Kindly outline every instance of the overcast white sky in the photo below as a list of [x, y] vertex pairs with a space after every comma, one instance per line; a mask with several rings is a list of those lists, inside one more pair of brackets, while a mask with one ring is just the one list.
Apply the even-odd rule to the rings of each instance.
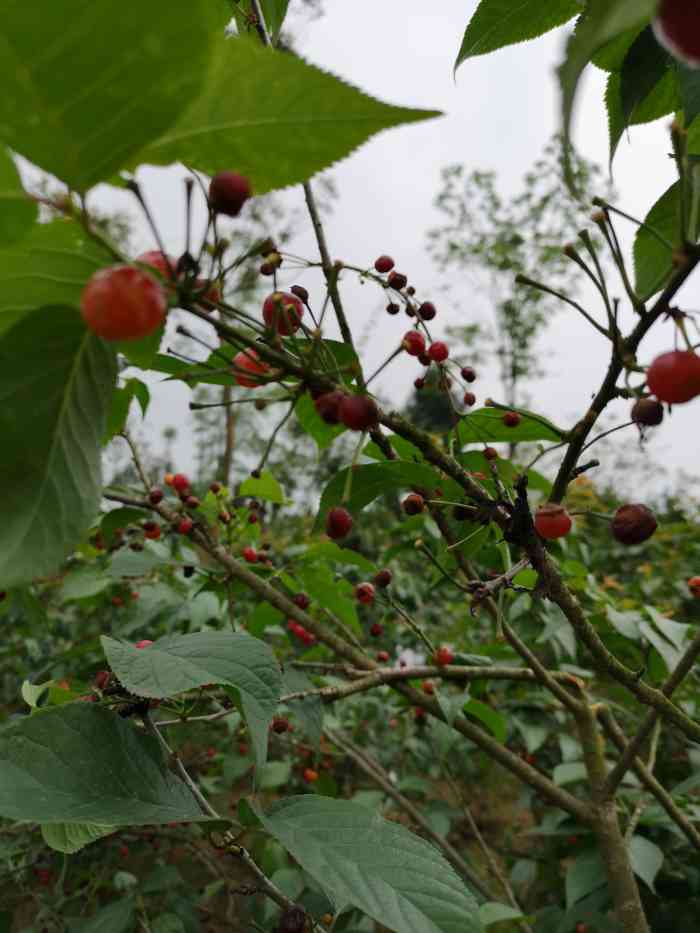
[[[425, 250], [425, 231], [440, 221], [433, 204], [443, 165], [461, 161], [470, 169], [493, 169], [499, 173], [503, 193], [516, 192], [523, 173], [539, 155], [558, 124], [558, 99], [554, 68], [560, 58], [566, 30], [462, 64], [454, 82], [451, 68], [466, 24], [477, 4], [475, 0], [445, 0], [435, 5], [419, 0], [326, 0], [324, 17], [304, 24], [296, 34], [297, 47], [308, 60], [330, 70], [366, 91], [393, 103], [443, 110], [444, 118], [384, 132], [332, 170], [340, 195], [326, 228], [332, 256], [360, 265], [369, 265], [378, 253], [389, 252], [425, 297], [438, 286], [437, 274]], [[565, 426], [581, 416], [604, 371], [607, 354], [605, 342], [572, 311], [563, 310], [553, 322], [541, 348], [549, 374], [531, 387], [533, 407]], [[673, 179], [663, 121], [634, 130], [620, 145], [614, 177], [621, 208], [642, 216]], [[380, 320], [363, 352], [369, 372], [381, 361], [407, 325], [407, 318], [378, 314], [376, 294], [346, 278], [346, 305], [359, 334], [374, 320]], [[677, 407], [649, 444], [650, 454], [672, 468], [693, 471], [697, 457], [700, 401]], [[604, 74], [591, 70], [582, 85], [574, 135], [581, 154], [606, 165], [608, 149], [606, 120], [602, 104]], [[175, 253], [181, 249], [181, 186], [174, 171], [148, 170], [142, 174], [153, 207]], [[489, 319], [488, 307], [474, 298], [468, 285], [454, 281], [459, 307], [443, 307], [433, 329], [438, 334], [447, 323]], [[151, 416], [159, 426], [183, 421], [175, 406], [187, 402], [187, 390], [169, 382], [158, 390]], [[415, 362], [404, 359], [393, 365], [381, 381], [380, 394], [399, 403], [405, 398], [417, 373]], [[673, 345], [672, 324], [660, 325], [642, 347], [642, 363]], [[289, 251], [315, 258], [313, 235], [307, 221]], [[473, 386], [481, 398], [500, 395], [496, 367]], [[698, 276], [680, 295], [683, 308], [698, 307]], [[319, 280], [308, 274], [302, 279], [281, 279], [286, 286], [297, 280], [321, 297]], [[184, 434], [177, 448], [184, 469], [191, 465], [191, 450]], [[291, 204], [303, 204], [300, 187], [284, 194]], [[627, 402], [612, 410], [619, 421], [627, 420]], [[627, 447], [634, 442], [634, 428], [620, 435]], [[143, 248], [152, 247], [144, 233]]]

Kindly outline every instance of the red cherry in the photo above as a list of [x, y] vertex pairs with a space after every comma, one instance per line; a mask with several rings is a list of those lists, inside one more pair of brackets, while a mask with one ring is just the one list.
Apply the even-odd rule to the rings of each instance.
[[52, 873], [49, 869], [38, 867], [34, 869], [34, 874], [36, 878], [38, 883], [43, 886], [49, 886], [52, 880]]
[[429, 681], [424, 681], [421, 686], [424, 693], [428, 695], [433, 695], [435, 691], [434, 690], [434, 685]]
[[638, 424], [645, 426], [656, 426], [662, 423], [664, 415], [663, 405], [655, 399], [645, 397], [637, 400], [634, 404], [631, 410], [631, 420]]
[[435, 306], [432, 302], [424, 302], [418, 307], [417, 312], [418, 316], [423, 320], [428, 321], [434, 319], [437, 313]]
[[139, 641], [135, 644], [135, 648], [139, 649], [143, 649], [153, 644], [153, 640], [144, 639]]
[[400, 310], [400, 306], [395, 303], [391, 302], [386, 305], [386, 310], [390, 315], [394, 315], [398, 314]]
[[436, 650], [434, 657], [434, 663], [439, 666], [450, 665], [454, 658], [454, 654], [450, 648], [446, 646], [442, 646]]
[[700, 357], [692, 351], [681, 351], [675, 350], [663, 354], [655, 358], [647, 370], [647, 384], [650, 390], [660, 401], [670, 403], [685, 403], [700, 394]]
[[258, 562], [259, 556], [257, 551], [253, 546], [248, 546], [242, 549], [242, 555], [245, 561], [252, 564]]
[[437, 363], [442, 363], [449, 357], [449, 350], [446, 344], [441, 341], [437, 341], [428, 346], [427, 354], [431, 360]]
[[687, 584], [690, 591], [692, 595], [696, 598], [700, 598], [700, 576], [694, 576], [688, 580]]
[[193, 528], [194, 524], [191, 518], [185, 517], [178, 522], [177, 530], [179, 534], [185, 535], [189, 535]]
[[111, 672], [107, 670], [101, 670], [96, 673], [93, 683], [95, 687], [100, 690], [104, 690], [108, 684], [110, 680], [111, 676]]
[[81, 298], [81, 312], [86, 325], [94, 334], [107, 340], [119, 340], [138, 339], [154, 333], [163, 322], [167, 311], [166, 295], [160, 283], [150, 274], [133, 266], [120, 265], [96, 271], [84, 287]]
[[406, 333], [402, 340], [402, 348], [410, 355], [418, 357], [425, 352], [425, 341], [423, 335], [419, 332], [415, 330], [411, 330]]
[[198, 497], [191, 495], [187, 495], [184, 501], [185, 506], [190, 509], [197, 509], [201, 505], [200, 501]]
[[675, 57], [680, 59], [693, 68], [700, 68], [700, 9], [697, 4], [688, 0], [661, 0], [656, 18], [653, 22], [654, 33], [658, 41], [668, 49]]
[[123, 606], [124, 602], [123, 597], [116, 595], [111, 598], [111, 602], [115, 607], [119, 607]]
[[278, 291], [268, 296], [264, 302], [262, 311], [265, 324], [282, 336], [288, 336], [294, 333], [299, 329], [304, 311], [304, 306], [298, 297], [290, 293]]
[[297, 594], [293, 597], [293, 601], [297, 607], [305, 611], [309, 608], [310, 603], [310, 599], [307, 594], [302, 592]]
[[211, 180], [209, 188], [209, 203], [213, 211], [230, 216], [237, 216], [243, 205], [251, 195], [251, 188], [249, 180], [245, 177], [230, 171], [224, 171], [215, 175]]
[[413, 515], [420, 514], [424, 509], [425, 503], [423, 497], [415, 493], [411, 493], [402, 501], [402, 508], [407, 515]]
[[340, 423], [340, 405], [346, 394], [339, 390], [334, 391], [323, 394], [315, 399], [314, 404], [317, 412], [324, 422], [331, 425], [335, 425]]
[[271, 726], [272, 730], [277, 734], [283, 734], [289, 730], [290, 726], [288, 720], [282, 717], [275, 717], [272, 721]]
[[258, 388], [262, 383], [259, 377], [263, 376], [269, 372], [270, 368], [269, 364], [261, 359], [256, 351], [252, 348], [247, 348], [234, 356], [232, 363], [234, 371], [234, 378], [238, 385], [249, 388]]
[[172, 487], [180, 494], [188, 493], [190, 486], [190, 479], [184, 474], [179, 473], [174, 475], [172, 482]]
[[407, 277], [403, 274], [393, 271], [391, 271], [388, 276], [388, 283], [390, 287], [398, 291], [402, 290], [407, 284]]
[[476, 374], [475, 370], [471, 367], [468, 366], [461, 369], [461, 377], [467, 382], [472, 383], [476, 378]]
[[486, 447], [483, 452], [485, 459], [492, 461], [498, 459], [499, 455], [497, 450], [492, 447]]
[[420, 707], [416, 707], [414, 710], [414, 719], [417, 724], [421, 725], [425, 723], [427, 719], [427, 715], [426, 710]]
[[171, 257], [159, 250], [152, 250], [143, 253], [136, 257], [136, 261], [149, 266], [155, 269], [167, 280], [174, 280], [176, 276], [177, 262]]
[[393, 258], [387, 255], [381, 255], [375, 260], [374, 267], [377, 272], [381, 274], [387, 273], [391, 271], [395, 265]]
[[383, 663], [387, 663], [390, 659], [389, 653], [384, 650], [377, 652], [376, 658], [378, 662]]
[[306, 768], [303, 773], [303, 778], [305, 782], [310, 783], [314, 783], [319, 779], [319, 775], [317, 771], [310, 768]]
[[375, 574], [373, 581], [375, 585], [381, 588], [386, 588], [391, 584], [393, 576], [391, 571], [388, 569], [382, 569]]
[[174, 474], [170, 473], [166, 473], [165, 475], [164, 473], [164, 483], [167, 485], [172, 487], [173, 482], [174, 478]]
[[297, 297], [306, 304], [308, 302], [309, 294], [308, 290], [302, 286], [298, 285], [295, 285], [290, 288], [291, 293]]
[[374, 638], [378, 638], [382, 636], [384, 632], [383, 626], [380, 623], [376, 622], [370, 626], [369, 632], [370, 636]]
[[425, 386], [425, 379], [419, 377], [414, 380], [414, 386], [416, 390], [422, 390]]
[[568, 535], [572, 527], [572, 518], [564, 507], [555, 503], [549, 503], [541, 506], [537, 509], [534, 519], [535, 530], [543, 539], [552, 540]]
[[162, 500], [164, 498], [164, 494], [162, 490], [158, 488], [154, 488], [150, 490], [148, 498], [151, 505], [155, 505], [159, 504]]
[[341, 422], [349, 429], [357, 431], [365, 431], [375, 427], [378, 423], [379, 412], [376, 404], [371, 397], [362, 395], [349, 395], [343, 397], [340, 402], [338, 411]]
[[652, 512], [645, 506], [641, 504], [626, 504], [617, 509], [611, 523], [611, 531], [614, 538], [625, 545], [634, 545], [644, 542], [653, 535], [657, 527], [657, 522]]
[[221, 483], [215, 481], [210, 484], [209, 489], [212, 493], [216, 495], [220, 492], [222, 488]]
[[130, 849], [125, 845], [123, 845], [119, 847], [119, 855], [123, 858], [124, 858], [128, 857]]
[[588, 927], [586, 923], [578, 922], [575, 927], [575, 933], [588, 933]]
[[158, 540], [161, 535], [161, 526], [153, 522], [144, 522], [144, 537], [150, 540]]
[[325, 527], [327, 535], [334, 540], [345, 538], [349, 533], [353, 526], [353, 519], [349, 512], [343, 507], [334, 507], [327, 514]]
[[471, 392], [465, 392], [463, 397], [463, 401], [465, 405], [470, 407], [474, 405], [476, 401], [476, 396]]
[[521, 423], [522, 419], [519, 413], [511, 411], [504, 413], [502, 420], [503, 424], [507, 427], [512, 428], [517, 427]]
[[375, 589], [372, 583], [364, 582], [357, 585], [354, 591], [356, 600], [362, 604], [369, 605], [373, 603], [375, 596]]

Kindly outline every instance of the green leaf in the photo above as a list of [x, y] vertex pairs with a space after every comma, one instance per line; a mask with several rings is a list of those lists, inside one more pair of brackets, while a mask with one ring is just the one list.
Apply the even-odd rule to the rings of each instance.
[[[438, 473], [429, 465], [409, 463], [404, 461], [385, 461], [381, 463], [360, 465], [353, 469], [351, 493], [348, 501], [342, 504], [354, 515], [381, 495], [388, 492], [394, 492], [415, 486], [421, 486], [430, 489], [442, 484]], [[316, 523], [318, 528], [323, 525], [327, 511], [342, 502], [349, 467], [337, 473], [324, 489], [320, 504]]]
[[477, 410], [462, 418], [456, 428], [458, 439], [461, 444], [485, 443], [502, 441], [511, 443], [527, 441], [561, 441], [566, 436], [566, 432], [541, 416], [528, 412], [521, 412], [522, 418], [521, 423], [512, 429], [503, 423], [503, 410], [488, 407]]
[[604, 863], [601, 854], [597, 851], [589, 850], [578, 856], [568, 869], [566, 876], [566, 900], [567, 908], [571, 908], [578, 901], [607, 883], [607, 877]]
[[400, 825], [386, 821], [362, 805], [329, 797], [308, 795], [288, 798], [276, 803], [261, 819], [266, 828], [285, 847], [304, 870], [313, 877], [337, 906], [353, 905], [384, 926], [398, 933], [477, 933], [483, 929], [475, 899], [439, 851]]
[[0, 82], [4, 90], [0, 102], [0, 135], [10, 147], [76, 190], [84, 190], [116, 173], [134, 153], [170, 127], [190, 101], [197, 96], [205, 79], [213, 36], [217, 26], [223, 40], [224, 17], [216, 24], [209, 0], [142, 0], [137, 16], [125, 16], [118, 0], [64, 0], [60, 3], [42, 0], [29, 6], [18, 0], [8, 0], [3, 9], [3, 27], [0, 60]]
[[295, 414], [301, 426], [313, 439], [321, 450], [326, 448], [341, 434], [347, 429], [342, 425], [329, 425], [319, 416], [312, 399], [308, 392], [300, 396], [295, 405]]
[[111, 834], [117, 830], [114, 826], [94, 823], [74, 822], [72, 823], [64, 823], [42, 824], [41, 829], [43, 840], [51, 849], [67, 854], [73, 854], [92, 842]]
[[562, 786], [568, 784], [586, 780], [587, 774], [585, 763], [580, 760], [575, 762], [567, 762], [561, 763], [554, 768], [553, 777], [555, 784]]
[[28, 197], [22, 185], [20, 177], [11, 154], [4, 147], [0, 146], [0, 247], [4, 247], [14, 243], [26, 236], [35, 224], [38, 214], [38, 205]]
[[242, 482], [238, 491], [238, 496], [248, 496], [263, 499], [276, 504], [284, 504], [285, 500], [284, 494], [282, 489], [278, 482], [269, 471], [262, 471], [260, 478], [250, 477]]
[[467, 27], [454, 67], [455, 71], [466, 58], [485, 54], [509, 45], [538, 37], [565, 23], [580, 13], [581, 7], [578, 0], [548, 0], [545, 4], [539, 0], [482, 0]]
[[[125, 507], [112, 510], [104, 515], [100, 524], [100, 530], [105, 542], [106, 547], [110, 547], [114, 540], [117, 529], [125, 529], [129, 525], [140, 525], [143, 520], [146, 513], [142, 510], [135, 508]], [[100, 577], [107, 580], [107, 584], [111, 586], [111, 582], [106, 575], [95, 570], [91, 571], [99, 575]], [[70, 583], [72, 573], [64, 580], [64, 597], [66, 585]]]
[[207, 819], [187, 786], [168, 768], [157, 740], [137, 729], [128, 721], [99, 706], [78, 702], [54, 708], [14, 721], [0, 730], [0, 814], [10, 819], [46, 823], [87, 822], [114, 825], [139, 825]]
[[353, 629], [359, 634], [361, 630], [358, 621], [356, 609], [357, 602], [354, 596], [353, 587], [346, 581], [338, 581], [326, 565], [319, 563], [308, 563], [303, 566], [298, 567], [296, 575], [302, 587], [308, 594], [314, 602], [319, 604], [334, 613], [344, 624]]
[[[675, 182], [656, 202], [645, 218], [645, 226], [638, 230], [634, 243], [635, 289], [642, 299], [646, 300], [662, 289], [670, 277], [672, 270], [672, 250], [680, 241], [680, 182]], [[666, 243], [661, 241], [649, 231], [648, 227], [652, 228]]]
[[628, 30], [644, 24], [655, 11], [657, 0], [590, 0], [567, 44], [565, 58], [558, 71], [562, 94], [562, 117], [567, 177], [570, 184], [572, 180], [569, 153], [569, 135], [574, 104], [581, 73], [598, 50]]
[[644, 881], [653, 893], [655, 894], [654, 881], [664, 862], [664, 854], [659, 847], [641, 835], [634, 835], [630, 841], [629, 852], [632, 868], [635, 874]]
[[464, 713], [477, 719], [484, 724], [493, 735], [502, 743], [506, 741], [508, 729], [505, 717], [500, 713], [487, 704], [475, 699], [472, 699], [463, 706]]
[[267, 762], [261, 770], [259, 778], [259, 785], [261, 790], [272, 790], [286, 785], [289, 780], [291, 772], [291, 761], [287, 760], [282, 760], [278, 761]]
[[689, 128], [700, 113], [700, 74], [697, 69], [691, 69], [685, 66], [680, 62], [675, 63], [681, 99], [681, 105], [684, 116], [685, 127]]
[[105, 636], [100, 640], [111, 667], [123, 685], [138, 696], [157, 698], [167, 698], [210, 683], [226, 685], [237, 689], [251, 735], [259, 768], [266, 761], [268, 729], [279, 700], [281, 684], [281, 674], [273, 652], [265, 643], [248, 635], [222, 631], [197, 633], [161, 638], [145, 649], [138, 649]]
[[153, 333], [142, 338], [114, 342], [114, 349], [126, 358], [129, 363], [142, 369], [150, 369], [158, 353], [165, 329], [165, 324], [161, 324]]
[[[311, 744], [318, 750], [323, 729], [323, 705], [319, 696], [310, 696], [303, 699], [290, 700], [286, 701], [290, 709], [301, 725]], [[288, 694], [311, 690], [314, 686], [310, 679], [300, 670], [293, 668], [286, 668], [283, 677], [283, 692]]]
[[112, 261], [108, 253], [88, 238], [80, 227], [72, 221], [57, 220], [47, 224], [36, 224], [30, 233], [14, 246], [0, 250], [0, 335], [23, 314], [48, 305], [68, 305], [78, 308], [83, 287], [94, 272]]
[[358, 552], [347, 548], [342, 548], [333, 541], [328, 540], [315, 542], [305, 553], [296, 558], [301, 563], [312, 563], [319, 560], [347, 565], [355, 566], [369, 574], [374, 574], [377, 569], [376, 565]]
[[611, 73], [606, 87], [605, 102], [608, 115], [610, 146], [609, 160], [611, 165], [620, 140], [627, 127], [651, 122], [676, 111], [680, 105], [677, 83], [673, 69], [667, 69], [665, 75], [654, 87], [649, 94], [636, 105], [628, 119], [624, 117], [620, 90], [621, 78], [620, 73]]
[[[249, 41], [234, 38], [218, 42], [204, 91], [162, 137], [137, 154], [132, 163], [170, 164], [178, 161], [211, 175], [222, 168], [222, 153], [226, 153], [224, 166], [234, 165], [236, 170], [250, 179], [255, 194], [301, 182], [343, 158], [381, 129], [438, 116], [438, 112], [395, 107], [381, 102], [291, 54], [276, 52]], [[278, 138], [280, 145], [270, 142]]]
[[73, 308], [49, 307], [27, 314], [0, 337], [0, 371], [3, 375], [0, 391], [0, 435], [3, 439], [2, 470], [5, 501], [0, 538], [0, 577], [7, 588], [55, 571], [63, 559], [71, 552], [97, 513], [101, 491], [100, 447], [116, 375], [114, 355], [107, 344], [87, 332], [78, 313]]
[[135, 900], [131, 897], [126, 897], [98, 910], [80, 929], [80, 933], [131, 933], [135, 924], [136, 918]]
[[660, 46], [655, 37], [651, 26], [647, 26], [636, 38], [630, 47], [623, 63], [620, 75], [620, 93], [623, 119], [627, 125], [636, 107], [651, 93], [654, 88], [666, 75], [670, 68], [671, 60], [667, 52]]
[[514, 920], [522, 918], [523, 914], [519, 911], [509, 906], [495, 902], [487, 902], [479, 906], [479, 915], [483, 925], [487, 926], [507, 920]]

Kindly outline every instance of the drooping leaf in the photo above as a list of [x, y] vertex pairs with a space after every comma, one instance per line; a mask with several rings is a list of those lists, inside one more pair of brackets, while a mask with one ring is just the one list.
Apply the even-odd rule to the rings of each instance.
[[645, 219], [645, 226], [638, 230], [634, 243], [635, 288], [637, 293], [645, 300], [654, 295], [664, 287], [672, 271], [672, 250], [680, 241], [681, 208], [680, 203], [680, 183], [675, 181], [657, 201], [650, 210]]
[[[246, 40], [231, 38], [217, 43], [205, 89], [173, 127], [135, 156], [132, 163], [146, 162], [156, 164], [182, 163], [209, 174], [231, 165], [250, 180], [255, 194], [303, 181], [347, 155], [381, 129], [438, 116], [437, 112], [390, 106], [371, 97], [289, 53], [280, 53]], [[227, 163], [222, 167], [222, 153]]]
[[141, 408], [142, 413], [145, 417], [150, 401], [150, 393], [147, 386], [139, 379], [133, 378], [128, 380], [124, 386], [119, 388], [114, 392], [107, 420], [107, 425], [103, 442], [106, 443], [125, 428], [133, 399], [137, 399]]
[[454, 67], [455, 71], [467, 58], [488, 53], [505, 46], [535, 38], [565, 23], [580, 13], [581, 8], [577, 0], [549, 0], [545, 3], [534, 0], [481, 0], [466, 29]]
[[329, 797], [308, 795], [287, 798], [278, 802], [260, 818], [268, 831], [285, 847], [304, 870], [310, 874], [337, 905], [353, 905], [395, 933], [477, 933], [483, 929], [475, 899], [439, 851], [400, 825], [386, 821], [362, 805]]
[[620, 93], [623, 118], [627, 124], [635, 109], [652, 91], [659, 82], [664, 78], [671, 67], [671, 60], [669, 55], [657, 42], [651, 26], [647, 26], [636, 38], [630, 47], [624, 60], [620, 74]]
[[60, 3], [44, 0], [28, 5], [18, 0], [7, 0], [3, 7], [3, 28], [0, 43], [0, 82], [4, 90], [0, 102], [0, 136], [11, 148], [77, 190], [84, 190], [116, 173], [136, 151], [170, 128], [185, 106], [198, 94], [206, 75], [212, 40], [217, 29], [223, 35], [224, 17], [217, 23], [208, 0], [143, 0], [136, 16], [125, 16], [117, 0], [64, 0]]
[[482, 701], [474, 699], [470, 699], [463, 707], [464, 713], [477, 719], [501, 742], [505, 742], [507, 737], [507, 722], [504, 716], [495, 709]]
[[574, 862], [569, 866], [566, 876], [566, 900], [567, 908], [571, 908], [575, 903], [607, 883], [607, 877], [604, 863], [599, 850], [589, 850], [577, 856]]
[[667, 69], [666, 73], [646, 97], [641, 100], [634, 108], [628, 119], [624, 118], [620, 91], [621, 75], [616, 72], [610, 73], [606, 87], [605, 100], [608, 117], [610, 148], [609, 159], [612, 164], [618, 145], [626, 129], [630, 126], [639, 125], [651, 122], [676, 111], [680, 105], [676, 76], [672, 69]]
[[654, 882], [664, 862], [664, 854], [659, 847], [641, 835], [635, 834], [629, 842], [629, 852], [632, 868], [635, 874], [644, 881], [651, 891], [655, 893]]
[[138, 649], [103, 635], [102, 645], [110, 665], [122, 684], [138, 696], [157, 698], [172, 697], [197, 687], [212, 683], [230, 686], [238, 692], [253, 742], [259, 767], [264, 764], [267, 752], [267, 731], [280, 697], [281, 674], [273, 652], [264, 642], [245, 634], [221, 631], [196, 633], [161, 638], [145, 649]]
[[461, 418], [456, 430], [459, 441], [463, 444], [473, 444], [487, 442], [555, 441], [561, 441], [565, 436], [565, 432], [543, 417], [532, 413], [523, 413], [521, 423], [515, 427], [507, 427], [503, 422], [503, 411], [495, 408], [481, 408]]
[[0, 433], [3, 439], [2, 456], [3, 487], [6, 495], [0, 538], [0, 576], [5, 586], [13, 586], [55, 571], [91, 523], [98, 510], [101, 487], [100, 447], [116, 375], [115, 356], [107, 344], [87, 332], [78, 313], [71, 307], [45, 307], [24, 316], [0, 337]]
[[14, 721], [0, 730], [0, 814], [11, 819], [45, 823], [93, 822], [105, 825], [142, 825], [207, 819], [188, 787], [169, 769], [157, 740], [134, 727], [130, 722], [99, 706], [77, 702], [54, 708]]
[[73, 822], [71, 823], [59, 823], [43, 824], [41, 828], [42, 836], [46, 844], [56, 851], [68, 854], [72, 854], [79, 851], [87, 845], [116, 831], [116, 827], [102, 824], [83, 822]]
[[0, 145], [0, 247], [4, 248], [20, 240], [27, 235], [36, 221], [38, 214], [38, 205], [28, 197], [22, 185], [21, 180], [13, 159], [8, 150]]

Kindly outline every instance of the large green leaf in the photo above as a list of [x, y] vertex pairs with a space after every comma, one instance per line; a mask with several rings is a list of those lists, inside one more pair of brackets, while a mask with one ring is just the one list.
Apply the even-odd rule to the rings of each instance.
[[279, 700], [281, 684], [281, 673], [273, 652], [265, 643], [248, 635], [222, 631], [218, 632], [203, 632], [161, 638], [146, 649], [138, 649], [105, 636], [101, 642], [111, 667], [125, 688], [140, 696], [155, 698], [171, 697], [210, 683], [227, 685], [237, 690], [253, 741], [259, 767], [264, 763], [267, 752], [267, 731]]
[[[441, 483], [440, 475], [429, 465], [409, 463], [405, 461], [385, 461], [381, 463], [361, 465], [353, 468], [351, 491], [348, 501], [342, 504], [352, 513], [358, 512], [384, 493], [420, 486], [432, 489]], [[321, 500], [317, 520], [318, 527], [323, 524], [327, 511], [342, 502], [349, 468], [346, 468], [335, 475], [325, 488]]]
[[75, 702], [15, 720], [0, 730], [0, 815], [11, 819], [47, 823], [87, 822], [115, 825], [141, 825], [206, 819], [188, 787], [170, 770], [157, 740], [117, 715], [99, 706]]
[[109, 254], [87, 237], [75, 221], [57, 220], [46, 224], [36, 224], [31, 232], [13, 247], [0, 250], [0, 334], [15, 322], [22, 314], [44, 306], [60, 304], [78, 307], [82, 290], [89, 277], [99, 268], [111, 262]]
[[0, 246], [4, 247], [21, 239], [27, 234], [36, 220], [38, 212], [38, 205], [30, 199], [24, 190], [15, 164], [10, 154], [4, 147], [0, 146]]
[[485, 442], [505, 442], [544, 441], [560, 442], [565, 436], [565, 432], [542, 416], [527, 413], [523, 413], [520, 424], [512, 429], [503, 423], [503, 411], [495, 408], [482, 408], [463, 417], [457, 426], [457, 435], [461, 444], [471, 444]]
[[[581, 74], [594, 55], [608, 43], [629, 30], [646, 23], [655, 10], [657, 0], [590, 0], [567, 44], [565, 58], [558, 71], [561, 88], [562, 119], [566, 150], [568, 154], [569, 133], [575, 99]], [[567, 161], [568, 178], [571, 183], [570, 166]]]
[[436, 112], [387, 105], [292, 55], [267, 49], [247, 40], [233, 38], [219, 42], [206, 88], [172, 128], [138, 154], [133, 161], [166, 164], [180, 162], [210, 174], [233, 167], [251, 180], [253, 191], [258, 194], [305, 180], [353, 151], [376, 132], [400, 124], [438, 116]]
[[612, 163], [618, 144], [627, 127], [651, 122], [675, 111], [681, 106], [677, 81], [673, 69], [667, 69], [664, 75], [646, 96], [636, 104], [628, 118], [624, 116], [621, 94], [621, 75], [616, 72], [610, 74], [607, 82], [605, 100], [608, 117], [610, 144], [610, 163]]
[[689, 128], [700, 113], [700, 72], [696, 69], [691, 69], [679, 62], [675, 64], [681, 98], [681, 105], [684, 115], [685, 127]]
[[[667, 189], [650, 210], [645, 219], [645, 226], [639, 229], [635, 238], [633, 251], [634, 257], [636, 292], [645, 300], [660, 290], [666, 283], [672, 271], [672, 248], [680, 241], [680, 185], [678, 181]], [[655, 231], [657, 235], [651, 234], [650, 229]]]
[[659, 847], [643, 836], [635, 834], [629, 842], [629, 852], [632, 868], [635, 874], [647, 884], [651, 891], [655, 893], [654, 881], [664, 862], [664, 853]]
[[[167, 130], [201, 88], [211, 53], [210, 47], [217, 27], [209, 0], [140, 0], [137, 15], [127, 15], [118, 0], [60, 0], [38, 0], [30, 5], [22, 0], [8, 0], [3, 6], [3, 26], [0, 35], [0, 135], [13, 149], [79, 191], [113, 175], [136, 151]], [[217, 24], [223, 36], [225, 14]]]
[[129, 933], [133, 930], [136, 920], [136, 905], [133, 897], [127, 896], [100, 909], [80, 928], [80, 933]]
[[303, 869], [317, 881], [338, 906], [352, 905], [389, 929], [402, 933], [477, 933], [483, 929], [475, 899], [439, 851], [400, 825], [388, 822], [361, 804], [314, 795], [291, 797], [278, 802], [265, 814], [260, 814], [263, 824], [290, 853]]
[[70, 823], [51, 823], [42, 825], [41, 830], [44, 841], [51, 849], [67, 854], [72, 854], [80, 850], [89, 844], [115, 832], [114, 826], [95, 823], [81, 822], [74, 822]]
[[55, 571], [62, 560], [69, 554], [97, 514], [101, 490], [100, 448], [116, 376], [115, 356], [107, 344], [90, 334], [74, 308], [46, 307], [22, 317], [14, 326], [0, 335], [0, 434], [3, 439], [1, 462], [5, 500], [0, 538], [0, 578], [8, 588]]
[[485, 54], [508, 45], [535, 38], [565, 23], [581, 12], [579, 0], [548, 0], [544, 3], [539, 0], [482, 0], [468, 25], [455, 64], [455, 70], [469, 57]]

